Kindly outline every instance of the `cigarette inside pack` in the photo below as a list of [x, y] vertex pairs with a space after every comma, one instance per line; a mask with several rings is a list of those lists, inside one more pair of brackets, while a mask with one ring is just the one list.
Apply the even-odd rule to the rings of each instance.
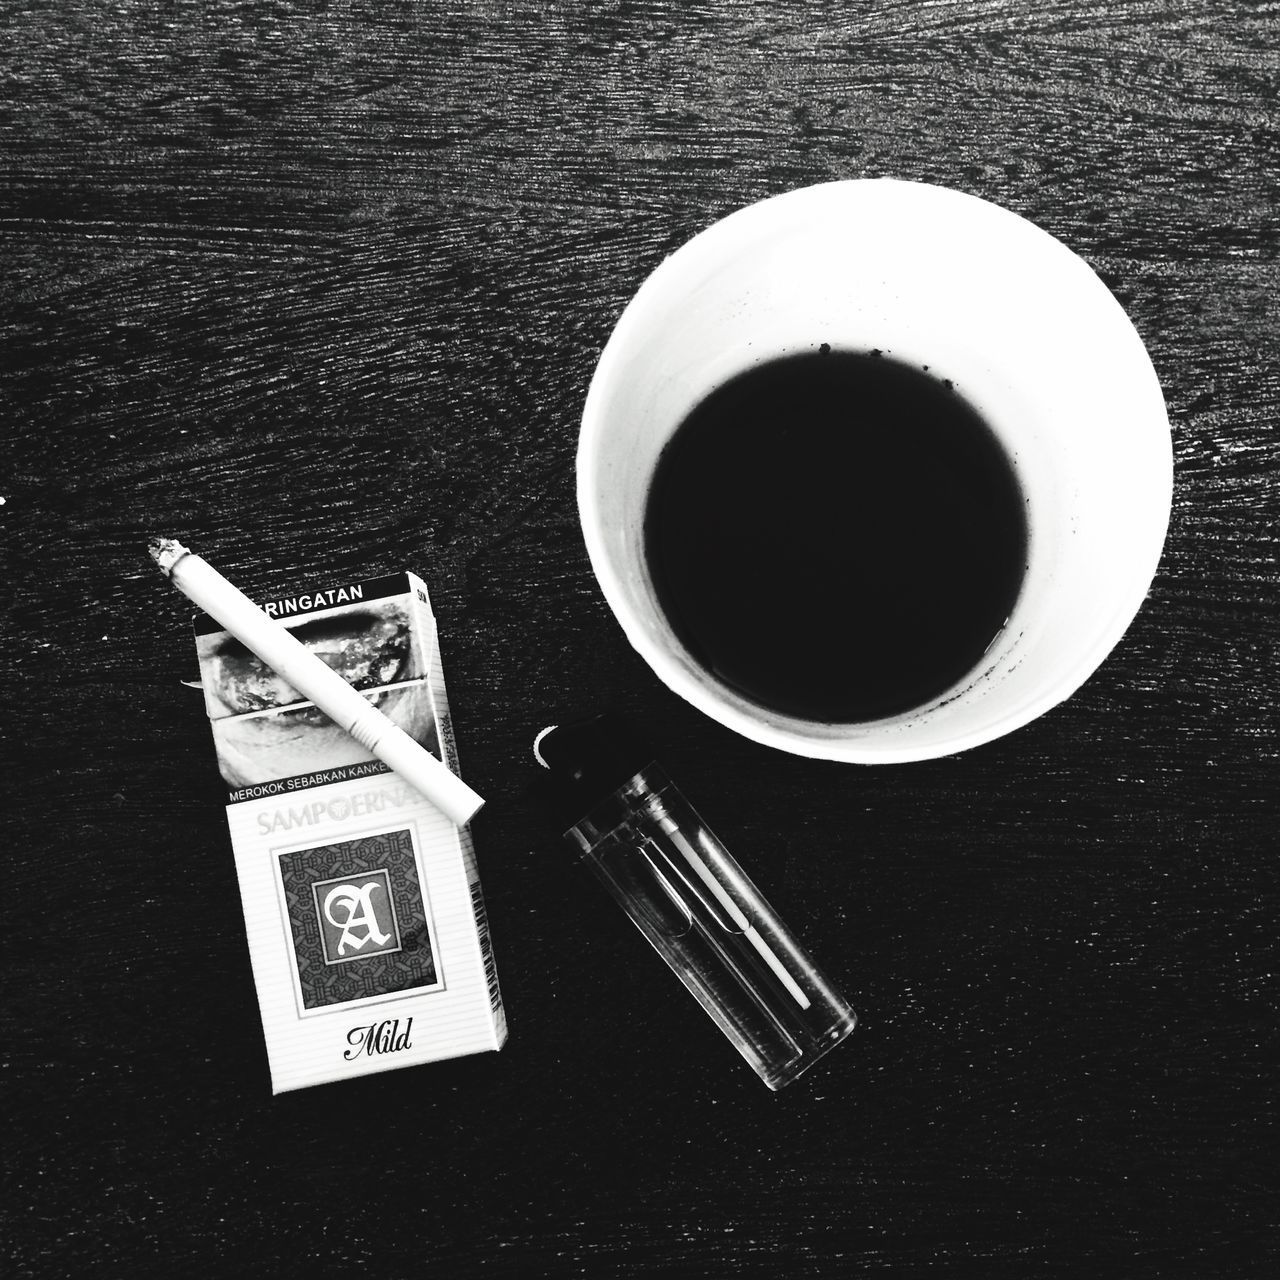
[[[227, 811], [274, 1092], [503, 1046], [506, 1026], [470, 831], [456, 826], [214, 621], [201, 613], [194, 623], [201, 678], [221, 773], [229, 788]], [[262, 604], [265, 611], [456, 773], [458, 769], [433, 614], [422, 579], [407, 573], [299, 593]]]

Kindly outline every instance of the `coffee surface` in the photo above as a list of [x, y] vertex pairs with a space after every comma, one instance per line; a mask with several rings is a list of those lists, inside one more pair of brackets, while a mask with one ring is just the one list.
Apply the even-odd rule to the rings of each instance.
[[975, 668], [1012, 611], [1024, 575], [1027, 538], [1025, 501], [1006, 453], [987, 424], [953, 388], [923, 371], [879, 354], [824, 350], [785, 357], [749, 369], [712, 392], [681, 425], [659, 458], [648, 497], [644, 531], [647, 560], [660, 605], [681, 642], [719, 680], [765, 708], [821, 722], [850, 723], [896, 714], [929, 702]]

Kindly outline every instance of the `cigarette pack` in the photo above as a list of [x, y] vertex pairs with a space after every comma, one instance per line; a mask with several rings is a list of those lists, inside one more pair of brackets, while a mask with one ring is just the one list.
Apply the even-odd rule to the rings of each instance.
[[[199, 613], [194, 622], [202, 682], [220, 769], [229, 789], [227, 812], [274, 1092], [502, 1047], [506, 1026], [470, 831], [455, 825], [210, 618]], [[307, 590], [261, 606], [452, 770], [458, 770], [433, 614], [425, 584], [411, 573]]]

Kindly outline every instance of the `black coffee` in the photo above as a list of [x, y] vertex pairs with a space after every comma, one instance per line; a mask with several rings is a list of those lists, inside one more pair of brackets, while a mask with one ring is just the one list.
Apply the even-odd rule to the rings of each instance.
[[933, 699], [974, 668], [1005, 623], [1021, 587], [1027, 542], [1025, 502], [1008, 458], [985, 421], [946, 383], [886, 356], [825, 350], [783, 358], [747, 370], [713, 392], [686, 419], [661, 455], [648, 496], [645, 530], [647, 560], [661, 606], [682, 643], [718, 679], [765, 708], [821, 722], [857, 722], [903, 712]]

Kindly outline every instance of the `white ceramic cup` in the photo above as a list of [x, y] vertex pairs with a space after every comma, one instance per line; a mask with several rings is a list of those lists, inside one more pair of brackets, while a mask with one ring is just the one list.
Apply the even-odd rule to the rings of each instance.
[[[924, 760], [974, 747], [1018, 728], [1070, 696], [1095, 670], [1124, 633], [1147, 593], [1162, 549], [1173, 489], [1171, 443], [1163, 396], [1143, 343], [1119, 304], [1085, 263], [1050, 235], [1004, 208], [946, 188], [891, 180], [855, 180], [808, 187], [739, 210], [695, 237], [656, 268], [624, 311], [601, 356], [585, 404], [577, 461], [578, 501], [587, 550], [604, 594], [630, 641], [666, 685], [717, 721], [757, 741], [802, 755], [863, 763]], [[681, 645], [660, 609], [644, 555], [643, 525], [649, 484], [662, 449], [691, 410], [713, 389], [744, 369], [782, 355], [816, 350], [824, 342], [837, 349], [876, 350], [950, 380], [1001, 438], [1029, 503], [1028, 568], [1011, 618], [977, 668], [944, 694], [909, 712], [863, 723], [822, 723], [765, 710], [717, 680]]]

